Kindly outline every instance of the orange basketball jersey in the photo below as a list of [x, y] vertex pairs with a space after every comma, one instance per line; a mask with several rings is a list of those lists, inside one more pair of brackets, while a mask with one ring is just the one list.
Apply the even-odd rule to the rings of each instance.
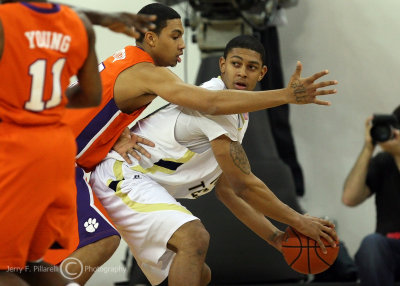
[[120, 111], [114, 101], [114, 84], [120, 73], [126, 69], [136, 64], [143, 62], [148, 62], [153, 63], [153, 60], [149, 54], [137, 47], [131, 46], [127, 46], [122, 50], [117, 52], [100, 64], [99, 68], [101, 76], [103, 92], [101, 105], [95, 108], [83, 109], [68, 109], [63, 120], [71, 126], [76, 137], [78, 147], [78, 151], [76, 159], [78, 164], [87, 171], [91, 171], [108, 153], [124, 129], [142, 113], [146, 106], [142, 107], [131, 114], [127, 114]]
[[0, 18], [3, 29], [4, 48], [0, 61], [0, 78], [2, 83], [0, 91], [0, 117], [2, 121], [23, 125], [45, 125], [59, 122], [62, 118], [67, 100], [64, 94], [72, 76], [76, 74], [86, 59], [88, 52], [88, 42], [86, 29], [76, 12], [66, 6], [47, 3], [31, 3], [21, 2], [0, 5]]

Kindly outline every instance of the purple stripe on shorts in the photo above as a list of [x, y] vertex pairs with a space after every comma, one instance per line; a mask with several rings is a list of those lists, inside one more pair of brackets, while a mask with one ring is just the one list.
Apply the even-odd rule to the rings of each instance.
[[79, 242], [78, 249], [84, 246], [102, 239], [114, 235], [120, 236], [116, 229], [101, 215], [99, 213], [96, 208], [90, 205], [91, 200], [90, 189], [87, 184], [84, 178], [84, 173], [82, 169], [76, 166], [76, 175], [77, 197], [77, 207], [79, 238]]

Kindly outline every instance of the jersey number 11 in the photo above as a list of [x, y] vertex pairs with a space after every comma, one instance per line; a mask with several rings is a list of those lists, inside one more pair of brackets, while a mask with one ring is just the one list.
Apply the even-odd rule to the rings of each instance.
[[44, 110], [58, 106], [61, 102], [62, 98], [61, 81], [61, 73], [63, 69], [66, 59], [64, 58], [60, 58], [53, 64], [52, 69], [53, 80], [52, 85], [52, 94], [51, 99], [45, 102], [43, 99], [44, 95], [44, 90], [46, 78], [46, 73], [47, 61], [43, 59], [36, 60], [29, 68], [29, 73], [32, 78], [30, 99], [25, 104], [25, 109], [35, 112], [39, 112]]

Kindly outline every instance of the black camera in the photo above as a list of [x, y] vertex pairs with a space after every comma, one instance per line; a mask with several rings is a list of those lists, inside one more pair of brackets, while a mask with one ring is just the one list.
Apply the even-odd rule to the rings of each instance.
[[399, 128], [399, 124], [398, 120], [396, 116], [392, 114], [374, 114], [374, 116], [372, 122], [372, 127], [370, 130], [370, 134], [374, 142], [384, 142], [393, 138], [394, 138], [394, 128]]

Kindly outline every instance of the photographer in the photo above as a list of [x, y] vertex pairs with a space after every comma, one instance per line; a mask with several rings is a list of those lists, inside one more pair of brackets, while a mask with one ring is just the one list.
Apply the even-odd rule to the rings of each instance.
[[[356, 254], [355, 259], [357, 264], [362, 285], [383, 285], [387, 286], [394, 285], [394, 281], [400, 280], [400, 221], [399, 217], [400, 199], [400, 129], [399, 124], [388, 117], [376, 116], [367, 119], [366, 123], [365, 142], [363, 149], [345, 182], [342, 198], [343, 203], [348, 206], [355, 206], [360, 204], [375, 193], [375, 199], [377, 218], [376, 230], [374, 234], [367, 235], [363, 240]], [[379, 137], [386, 134], [370, 131], [372, 127], [374, 131], [385, 125], [387, 126], [387, 137]], [[392, 114], [400, 121], [400, 106]], [[373, 157], [376, 144], [383, 150]]]

